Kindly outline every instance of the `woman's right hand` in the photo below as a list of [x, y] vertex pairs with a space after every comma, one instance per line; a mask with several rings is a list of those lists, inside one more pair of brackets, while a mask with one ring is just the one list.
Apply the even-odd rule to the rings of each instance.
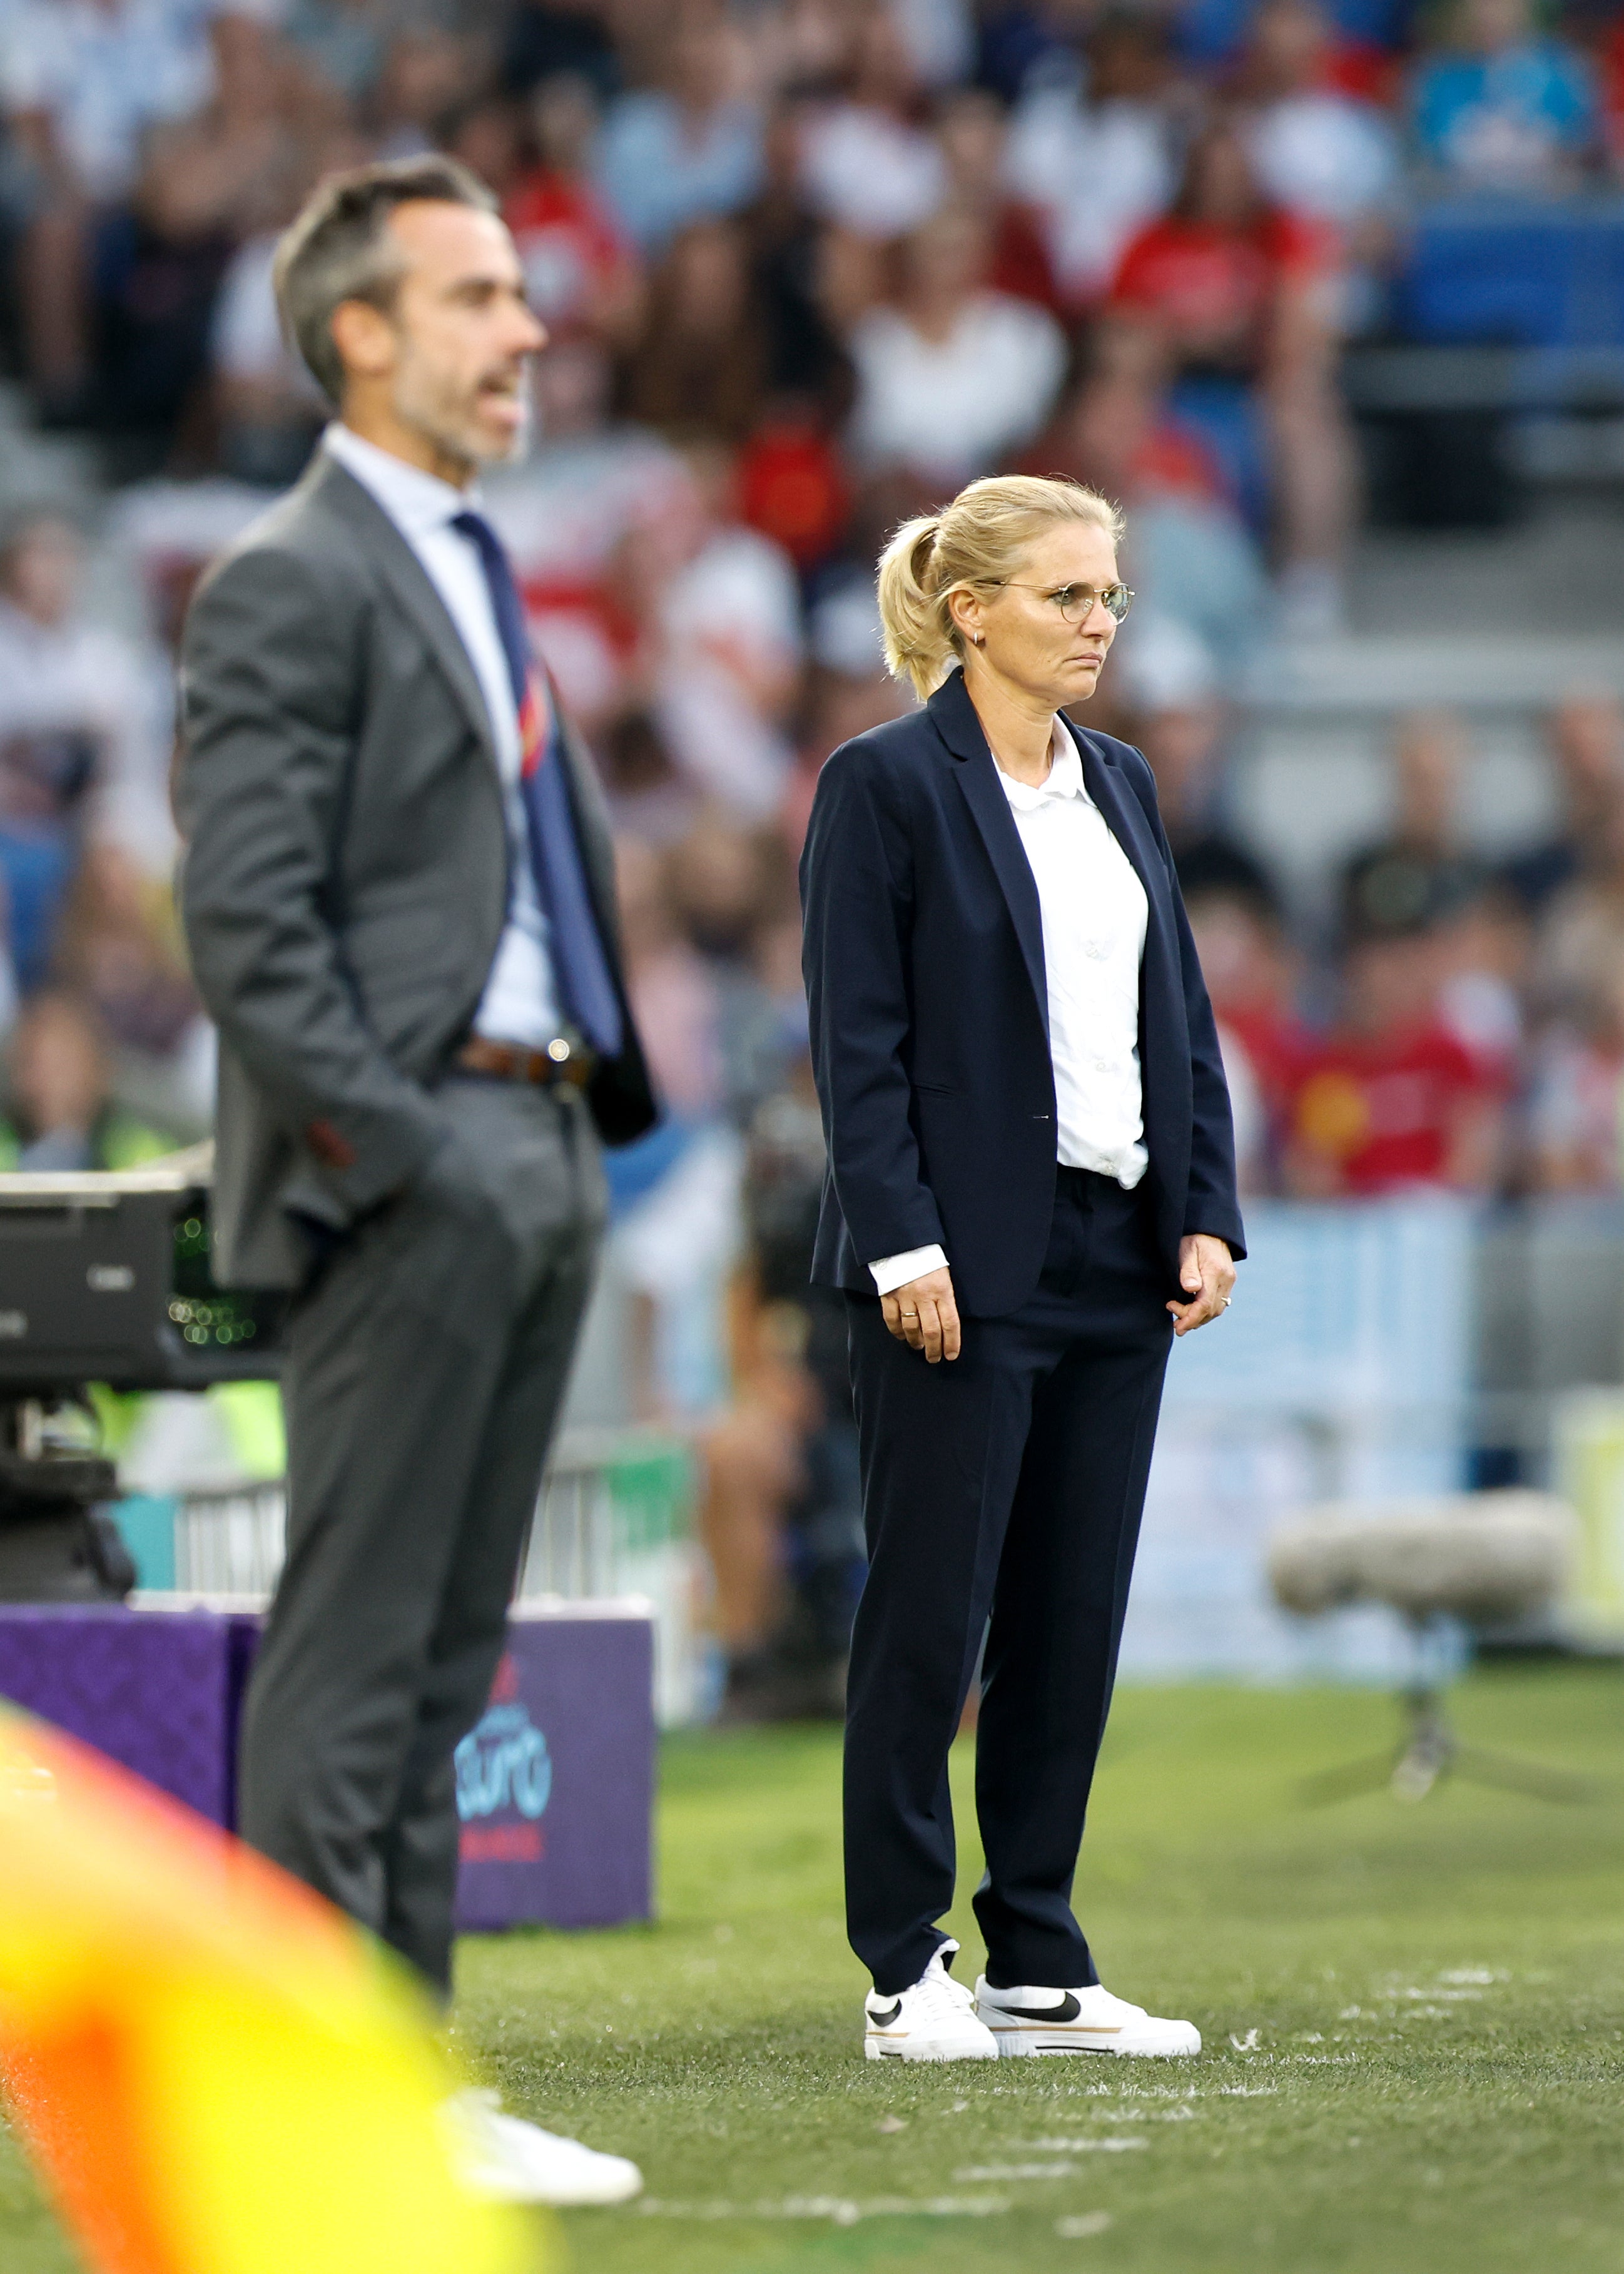
[[916, 1351], [921, 1351], [931, 1364], [959, 1357], [961, 1347], [961, 1331], [950, 1269], [944, 1265], [910, 1281], [882, 1298], [883, 1316], [890, 1331]]

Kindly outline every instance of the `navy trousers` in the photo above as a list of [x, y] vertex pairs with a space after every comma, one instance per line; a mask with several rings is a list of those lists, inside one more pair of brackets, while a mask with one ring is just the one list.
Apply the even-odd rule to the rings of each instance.
[[884, 1994], [917, 1981], [944, 1937], [936, 1923], [953, 1901], [956, 1857], [946, 1762], [985, 1635], [975, 1797], [988, 1871], [974, 1901], [994, 1985], [1086, 1986], [1099, 1978], [1069, 1900], [1094, 1766], [1107, 1719], [1171, 1333], [1169, 1285], [1145, 1198], [1092, 1172], [1062, 1168], [1041, 1285], [1022, 1310], [1004, 1318], [964, 1320], [960, 1358], [933, 1366], [888, 1332], [877, 1298], [847, 1296], [869, 1567], [855, 1623], [849, 1672], [845, 1766], [845, 1840], [849, 1940]]

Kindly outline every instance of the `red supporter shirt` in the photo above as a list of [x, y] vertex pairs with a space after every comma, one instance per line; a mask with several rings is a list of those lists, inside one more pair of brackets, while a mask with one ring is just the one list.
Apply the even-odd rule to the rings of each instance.
[[1602, 107], [1606, 137], [1616, 162], [1624, 162], [1624, 19], [1614, 26], [1600, 58], [1602, 79]]
[[1235, 228], [1169, 216], [1149, 226], [1130, 242], [1119, 265], [1110, 295], [1112, 305], [1152, 316], [1164, 328], [1173, 343], [1198, 352], [1215, 343], [1255, 340], [1264, 328], [1282, 282], [1320, 275], [1327, 265], [1327, 239], [1322, 227], [1284, 211], [1269, 211], [1248, 226]]
[[506, 200], [503, 216], [515, 240], [532, 305], [545, 321], [555, 327], [590, 320], [599, 297], [630, 259], [628, 245], [606, 208], [587, 184], [563, 175], [539, 169], [524, 177]]
[[1289, 1098], [1305, 1050], [1317, 1048], [1320, 1040], [1271, 1005], [1214, 1005], [1222, 1023], [1235, 1033], [1245, 1051], [1272, 1117], [1278, 1114]]
[[849, 487], [839, 456], [829, 438], [812, 423], [785, 418], [759, 426], [739, 456], [737, 476], [741, 516], [746, 523], [777, 539], [800, 567], [806, 568], [827, 555], [838, 542], [850, 508]]
[[1287, 1138], [1336, 1162], [1343, 1190], [1364, 1197], [1446, 1180], [1461, 1105], [1492, 1095], [1482, 1072], [1464, 1046], [1440, 1025], [1429, 1025], [1400, 1035], [1372, 1040], [1337, 1035], [1304, 1042], [1297, 1056], [1284, 1108]]
[[1042, 306], [1057, 314], [1062, 311], [1062, 297], [1037, 218], [1032, 207], [1013, 200], [1004, 204], [999, 215], [987, 282], [990, 290]]

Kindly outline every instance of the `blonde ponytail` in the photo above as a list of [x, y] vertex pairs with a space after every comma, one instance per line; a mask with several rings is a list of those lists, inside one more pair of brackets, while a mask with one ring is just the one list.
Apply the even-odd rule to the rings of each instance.
[[1016, 570], [1027, 546], [1055, 521], [1079, 520], [1101, 528], [1117, 544], [1124, 528], [1121, 511], [1098, 493], [1061, 478], [1003, 476], [972, 482], [942, 511], [904, 523], [887, 544], [878, 563], [876, 588], [886, 666], [893, 677], [909, 681], [921, 702], [936, 690], [962, 654], [962, 640], [950, 610], [955, 591], [1004, 582]]
[[952, 628], [930, 574], [941, 516], [930, 515], [909, 520], [896, 531], [881, 554], [877, 574], [877, 595], [886, 666], [893, 678], [911, 681], [922, 700], [944, 679], [953, 658]]

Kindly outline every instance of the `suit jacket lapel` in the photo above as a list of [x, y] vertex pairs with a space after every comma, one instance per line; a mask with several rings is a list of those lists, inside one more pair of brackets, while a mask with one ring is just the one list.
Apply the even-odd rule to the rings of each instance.
[[[395, 597], [417, 627], [455, 690], [500, 783], [500, 772], [489, 712], [478, 678], [461, 636], [431, 578], [394, 522], [361, 483], [325, 453], [320, 453], [306, 478], [312, 490], [361, 541], [371, 561], [382, 574]], [[595, 911], [620, 984], [619, 933], [612, 835], [591, 763], [574, 727], [563, 717], [566, 782]]]
[[494, 770], [500, 772], [491, 719], [478, 677], [461, 636], [433, 583], [394, 521], [361, 483], [325, 452], [320, 452], [312, 478], [314, 490], [361, 542], [370, 561], [383, 576], [392, 594], [417, 626], [452, 686]]
[[1049, 1029], [1047, 983], [1040, 902], [1036, 885], [993, 758], [960, 674], [956, 673], [929, 700], [929, 710], [956, 763], [953, 772], [977, 825], [1009, 908], [1047, 1036]]

